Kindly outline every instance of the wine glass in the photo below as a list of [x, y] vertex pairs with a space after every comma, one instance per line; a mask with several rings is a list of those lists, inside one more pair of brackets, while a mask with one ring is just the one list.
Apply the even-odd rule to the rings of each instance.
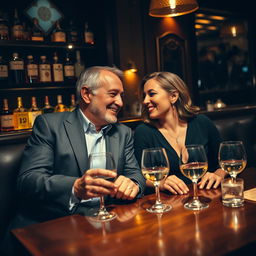
[[242, 141], [224, 141], [220, 144], [218, 157], [219, 163], [221, 168], [228, 173], [231, 177], [232, 181], [235, 181], [237, 174], [238, 174], [243, 171], [246, 166], [247, 162], [247, 159], [245, 149]]
[[[116, 166], [113, 157], [112, 153], [108, 152], [101, 152], [99, 153], [93, 153], [89, 155], [89, 165], [90, 169], [106, 169], [117, 172], [116, 171]], [[104, 196], [100, 196], [100, 208], [98, 212], [93, 216], [93, 219], [99, 221], [108, 221], [113, 219], [117, 216], [114, 212], [108, 212], [105, 206], [104, 200]], [[105, 179], [110, 181], [114, 179], [113, 178], [102, 176], [97, 176], [97, 178], [100, 178]]]
[[181, 152], [180, 161], [180, 169], [183, 175], [190, 179], [192, 181], [193, 185], [193, 198], [191, 202], [188, 202], [184, 204], [184, 208], [191, 210], [198, 210], [203, 209], [208, 207], [209, 205], [200, 201], [198, 196], [197, 189], [197, 185], [198, 179], [202, 178], [203, 176], [206, 172], [208, 168], [208, 163], [206, 154], [203, 145], [186, 145], [186, 146], [182, 148]]
[[170, 210], [173, 208], [169, 205], [163, 204], [160, 199], [160, 195], [159, 186], [161, 181], [167, 177], [169, 170], [169, 163], [168, 158], [166, 152], [164, 148], [149, 148], [143, 150], [141, 163], [142, 173], [145, 178], [153, 183], [155, 187], [156, 197], [156, 201], [154, 205], [147, 209], [148, 212], [153, 213], [162, 213]]

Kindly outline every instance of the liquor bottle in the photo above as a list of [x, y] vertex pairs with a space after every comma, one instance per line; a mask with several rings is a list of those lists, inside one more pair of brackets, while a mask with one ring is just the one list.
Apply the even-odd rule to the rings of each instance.
[[70, 112], [74, 110], [75, 108], [76, 110], [76, 106], [75, 95], [73, 94], [71, 94], [71, 105], [69, 106], [69, 110]]
[[37, 116], [41, 115], [42, 113], [42, 112], [37, 106], [36, 96], [35, 98], [34, 95], [31, 99], [31, 107], [28, 112], [29, 118], [29, 124], [30, 128], [32, 128], [35, 120]]
[[6, 86], [8, 81], [8, 63], [4, 60], [2, 56], [0, 56], [0, 83]]
[[23, 40], [23, 36], [24, 28], [22, 23], [20, 19], [19, 18], [17, 9], [15, 9], [14, 14], [14, 16], [12, 28], [12, 39], [15, 40]]
[[75, 68], [73, 63], [70, 58], [68, 53], [67, 52], [66, 57], [64, 64], [64, 80], [68, 82], [76, 81], [75, 80]]
[[62, 99], [62, 95], [57, 95], [57, 106], [56, 104], [54, 112], [63, 112], [68, 111], [68, 108], [63, 104]]
[[13, 115], [11, 110], [10, 112], [8, 105], [8, 101], [7, 99], [3, 99], [3, 108], [0, 114], [0, 131], [10, 131], [14, 129]]
[[20, 85], [24, 84], [25, 80], [25, 75], [24, 62], [22, 58], [19, 58], [19, 57], [18, 53], [13, 53], [13, 56], [9, 63], [9, 75], [10, 81], [12, 85]]
[[56, 21], [55, 25], [55, 29], [53, 31], [51, 36], [52, 42], [66, 42], [66, 34], [64, 30], [60, 27], [60, 25], [59, 21]]
[[78, 79], [82, 71], [83, 72], [85, 68], [85, 67], [84, 63], [81, 60], [80, 51], [78, 50], [76, 51], [76, 55], [75, 70], [75, 75]]
[[23, 106], [22, 97], [18, 97], [17, 100], [17, 107], [13, 112], [14, 126], [14, 130], [28, 129], [30, 128], [29, 123], [29, 118], [27, 108], [26, 110]]
[[45, 96], [45, 104], [42, 110], [43, 115], [44, 114], [46, 113], [50, 113], [54, 112], [54, 107], [51, 106], [49, 101], [49, 97], [47, 96]]
[[33, 24], [31, 32], [31, 40], [34, 41], [44, 41], [44, 35], [39, 26], [39, 23], [37, 18], [33, 18]]
[[9, 31], [8, 22], [3, 12], [2, 14], [1, 12], [0, 17], [0, 40], [9, 40]]
[[93, 45], [95, 43], [94, 40], [94, 34], [90, 28], [89, 27], [88, 22], [85, 23], [84, 38], [84, 42], [87, 44]]
[[71, 43], [75, 43], [79, 42], [79, 35], [78, 30], [73, 21], [71, 20], [70, 20], [66, 35], [67, 35], [67, 42]]
[[23, 24], [23, 40], [27, 40], [25, 41], [31, 40], [31, 29], [24, 21]]
[[51, 66], [47, 60], [46, 56], [44, 55], [40, 57], [39, 70], [39, 81], [44, 83], [45, 82], [50, 82], [52, 81], [51, 74]]
[[39, 78], [38, 68], [38, 64], [36, 63], [35, 62], [32, 55], [28, 55], [27, 57], [26, 72], [26, 83], [28, 83], [29, 84], [38, 82]]
[[52, 65], [53, 81], [56, 82], [63, 82], [64, 80], [63, 65], [59, 60], [58, 55], [57, 57], [57, 53], [54, 53], [53, 61], [54, 59], [54, 61]]

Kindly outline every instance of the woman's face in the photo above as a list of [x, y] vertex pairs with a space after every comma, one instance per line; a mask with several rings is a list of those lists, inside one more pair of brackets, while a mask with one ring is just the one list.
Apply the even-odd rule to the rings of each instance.
[[146, 109], [148, 110], [149, 116], [152, 119], [164, 119], [169, 113], [173, 111], [173, 110], [171, 102], [171, 95], [167, 91], [163, 89], [155, 79], [149, 79], [144, 85], [144, 96], [143, 103]]

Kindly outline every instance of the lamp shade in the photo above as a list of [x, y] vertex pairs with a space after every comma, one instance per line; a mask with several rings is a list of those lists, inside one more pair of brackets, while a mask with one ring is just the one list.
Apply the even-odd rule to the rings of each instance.
[[196, 0], [151, 0], [149, 12], [149, 15], [155, 17], [172, 17], [187, 14], [195, 11], [199, 8], [198, 4]]

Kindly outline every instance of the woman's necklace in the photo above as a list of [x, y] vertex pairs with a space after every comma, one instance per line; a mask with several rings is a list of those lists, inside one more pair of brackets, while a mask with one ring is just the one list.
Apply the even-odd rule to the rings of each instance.
[[180, 137], [180, 132], [178, 132], [177, 136], [173, 136], [169, 131], [170, 130], [166, 129], [167, 134], [173, 139], [175, 140], [176, 144], [180, 145], [178, 144], [180, 144], [180, 139], [179, 141]]

